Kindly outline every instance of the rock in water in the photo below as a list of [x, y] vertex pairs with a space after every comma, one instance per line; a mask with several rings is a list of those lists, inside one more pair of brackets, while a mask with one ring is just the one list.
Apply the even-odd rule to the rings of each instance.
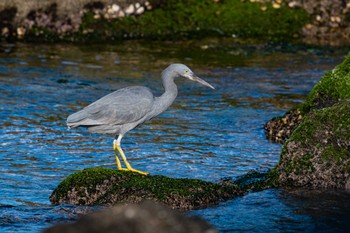
[[350, 53], [342, 63], [326, 74], [315, 86], [308, 96], [303, 104], [297, 106], [294, 110], [288, 113], [297, 111], [302, 115], [293, 118], [301, 121], [289, 121], [286, 116], [282, 118], [277, 118], [272, 122], [268, 123], [267, 136], [272, 135], [272, 139], [281, 139], [273, 135], [279, 135], [286, 136], [283, 140], [285, 140], [288, 134], [278, 133], [290, 131], [289, 123], [291, 122], [298, 125], [295, 130], [291, 132], [290, 138], [284, 144], [279, 165], [270, 173], [274, 173], [277, 182], [279, 186], [292, 186], [322, 188], [327, 188], [350, 189]]
[[217, 233], [217, 231], [205, 221], [197, 217], [188, 217], [181, 214], [176, 211], [164, 206], [148, 201], [138, 205], [134, 204], [130, 205], [119, 205], [101, 212], [85, 216], [76, 222], [71, 224], [63, 224], [55, 226], [46, 230], [45, 233], [101, 233], [154, 233], [158, 232], [175, 233]]
[[110, 205], [115, 205], [121, 203], [139, 203], [144, 200], [152, 200], [156, 202], [162, 203], [175, 209], [185, 210], [196, 209], [206, 207], [227, 199], [243, 194], [243, 191], [233, 184], [215, 183], [208, 182], [196, 179], [178, 179], [161, 176], [144, 176], [139, 174], [111, 169], [98, 167], [96, 168], [91, 168], [79, 171], [69, 176], [63, 181], [58, 186], [51, 195], [50, 200], [53, 204], [59, 204], [64, 203], [76, 205], [91, 205], [95, 204]]

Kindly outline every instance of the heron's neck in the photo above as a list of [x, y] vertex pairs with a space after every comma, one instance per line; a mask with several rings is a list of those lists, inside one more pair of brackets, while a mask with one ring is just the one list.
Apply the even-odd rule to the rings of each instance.
[[160, 96], [155, 98], [155, 105], [153, 106], [157, 106], [155, 110], [157, 115], [164, 111], [173, 103], [176, 98], [178, 92], [177, 87], [174, 81], [175, 76], [171, 73], [169, 72], [163, 71], [162, 76], [163, 85], [164, 89], [164, 93]]
[[174, 81], [175, 77], [175, 76], [168, 72], [164, 72], [163, 74], [162, 72], [162, 81], [165, 92], [164, 91], [163, 95], [167, 95], [167, 97], [172, 96], [173, 96], [175, 99], [178, 93], [177, 86]]

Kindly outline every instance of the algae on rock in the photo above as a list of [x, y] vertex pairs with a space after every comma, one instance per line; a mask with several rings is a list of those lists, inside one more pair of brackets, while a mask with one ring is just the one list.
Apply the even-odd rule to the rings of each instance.
[[350, 99], [350, 53], [342, 63], [337, 66], [332, 70], [326, 73], [322, 79], [317, 83], [307, 97], [304, 103], [298, 105], [287, 112], [284, 116], [275, 118], [265, 124], [265, 132], [268, 139], [278, 143], [284, 143], [292, 134], [301, 122], [304, 116], [308, 114], [311, 111], [324, 108], [329, 107], [342, 100]]
[[53, 192], [50, 199], [53, 204], [58, 204], [65, 203], [77, 205], [91, 205], [95, 204], [110, 205], [114, 205], [118, 203], [139, 203], [145, 200], [152, 200], [180, 210], [186, 210], [206, 207], [235, 196], [242, 195], [243, 191], [231, 184], [220, 184], [208, 182], [196, 179], [178, 179], [161, 176], [144, 176], [130, 172], [120, 171], [112, 169], [98, 167], [96, 168], [91, 168], [79, 171], [69, 176], [63, 181], [58, 186]]

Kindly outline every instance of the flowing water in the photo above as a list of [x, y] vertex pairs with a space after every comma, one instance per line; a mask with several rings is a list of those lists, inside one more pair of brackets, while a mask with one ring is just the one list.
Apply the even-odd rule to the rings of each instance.
[[[169, 43], [165, 42], [149, 44], [134, 41], [115, 45], [92, 45], [78, 46], [62, 44], [58, 45], [9, 44], [0, 46], [0, 232], [39, 232], [55, 223], [69, 221], [86, 212], [91, 211], [97, 207], [78, 207], [67, 205], [51, 206], [49, 197], [54, 188], [68, 175], [78, 170], [94, 166], [115, 167], [112, 146], [113, 136], [92, 134], [83, 129], [68, 130], [65, 124], [66, 117], [91, 102], [116, 89], [132, 85], [142, 85], [150, 87], [158, 96], [163, 91], [159, 74], [169, 63], [185, 63], [199, 76], [215, 86], [216, 91], [186, 80], [177, 80], [179, 91], [178, 99], [166, 112], [129, 133], [123, 138], [122, 145], [129, 160], [135, 168], [148, 171], [153, 175], [159, 174], [174, 177], [198, 178], [214, 182], [224, 178], [235, 178], [251, 170], [266, 170], [278, 163], [281, 146], [265, 139], [263, 124], [273, 117], [278, 116], [305, 99], [306, 95], [327, 70], [331, 69], [343, 59], [346, 51], [327, 51], [307, 49], [287, 49], [237, 45], [226, 42], [209, 40], [198, 42]], [[350, 193], [336, 191], [284, 190], [270, 189], [261, 192], [251, 193], [206, 209], [191, 211], [190, 215], [198, 215], [206, 219], [222, 232], [343, 232], [350, 228]]]

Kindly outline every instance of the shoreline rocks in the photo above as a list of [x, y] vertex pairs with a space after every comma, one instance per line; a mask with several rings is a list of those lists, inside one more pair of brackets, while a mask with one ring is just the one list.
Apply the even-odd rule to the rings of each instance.
[[[77, 41], [81, 42], [121, 40], [133, 38], [162, 39], [179, 35], [183, 38], [214, 36], [257, 39], [279, 41], [292, 41], [301, 42], [312, 45], [328, 45], [335, 46], [350, 45], [350, 4], [340, 0], [303, 1], [299, 0], [247, 0], [233, 4], [224, 1], [208, 0], [202, 3], [195, 1], [186, 2], [157, 0], [78, 0], [72, 1], [64, 0], [60, 1], [52, 0], [43, 1], [29, 0], [24, 2], [19, 0], [7, 0], [0, 2], [0, 39], [47, 42], [68, 41]], [[173, 12], [182, 12], [187, 10], [194, 14], [206, 14], [206, 18], [212, 20], [205, 20], [199, 16], [189, 16], [184, 23], [174, 16]], [[259, 15], [257, 19], [251, 19], [248, 23], [242, 15]], [[271, 25], [271, 18], [279, 22], [268, 28], [269, 32], [264, 29], [264, 24]], [[145, 15], [145, 21], [139, 18]], [[230, 24], [224, 24], [228, 20]], [[261, 30], [257, 29], [260, 24]], [[188, 26], [193, 24], [193, 28]]]

